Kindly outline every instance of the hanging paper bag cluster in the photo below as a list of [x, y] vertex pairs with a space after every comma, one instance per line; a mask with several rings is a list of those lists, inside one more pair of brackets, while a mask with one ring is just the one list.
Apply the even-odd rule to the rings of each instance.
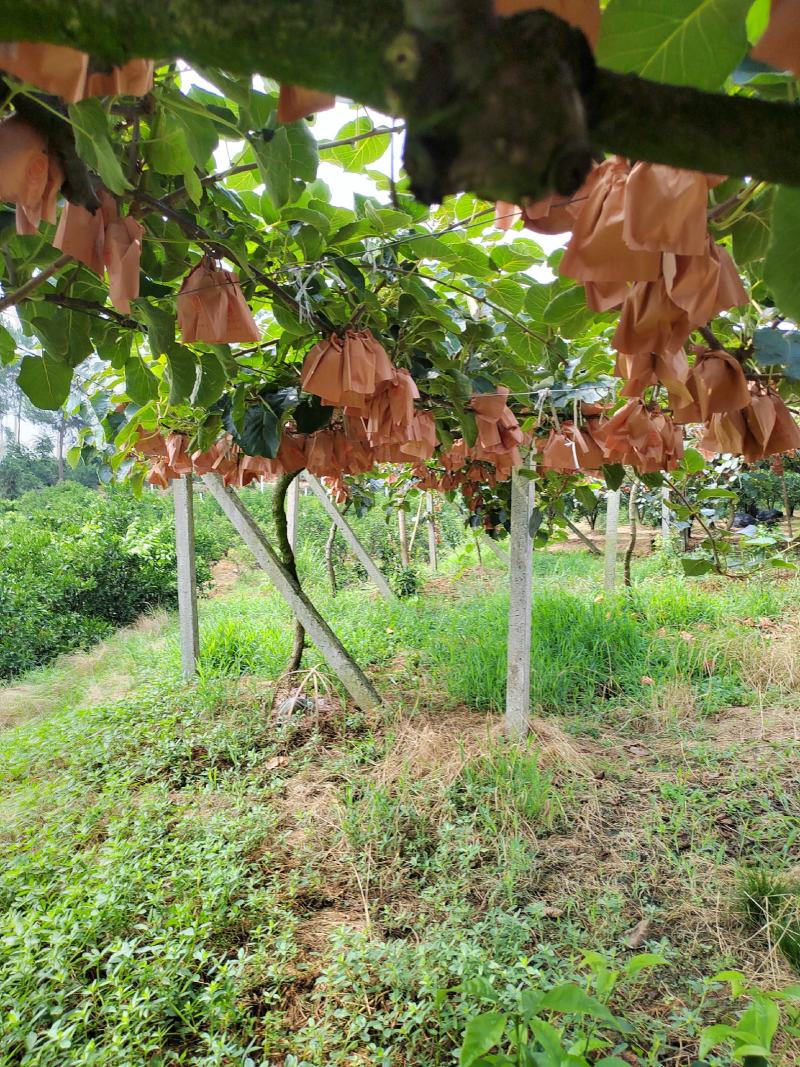
[[259, 331], [244, 297], [236, 274], [222, 269], [212, 257], [205, 256], [183, 281], [177, 299], [177, 317], [182, 339], [185, 343], [196, 342], [212, 344], [235, 343], [256, 343], [259, 339]]
[[144, 230], [140, 223], [130, 215], [120, 216], [117, 201], [104, 189], [99, 192], [100, 208], [93, 214], [84, 207], [67, 202], [62, 211], [52, 245], [83, 263], [100, 277], [107, 271], [110, 299], [115, 308], [123, 314], [130, 314], [130, 302], [138, 297], [140, 281], [140, 263]]
[[42, 219], [51, 223], [56, 222], [56, 202], [64, 177], [60, 161], [48, 148], [46, 139], [31, 125], [16, 114], [0, 122], [0, 200], [16, 205], [16, 230], [19, 235], [34, 235]]
[[153, 60], [135, 59], [121, 65], [96, 70], [88, 54], [69, 47], [38, 42], [0, 43], [0, 69], [46, 92], [60, 97], [71, 104], [89, 97], [123, 94], [133, 96], [143, 96], [151, 90], [153, 84], [154, 64]]

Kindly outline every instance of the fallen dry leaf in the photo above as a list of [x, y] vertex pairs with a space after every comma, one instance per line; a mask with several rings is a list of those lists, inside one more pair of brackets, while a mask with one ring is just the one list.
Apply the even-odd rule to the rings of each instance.
[[643, 919], [623, 935], [623, 940], [627, 947], [634, 950], [639, 948], [647, 939], [650, 933], [652, 925], [648, 919]]

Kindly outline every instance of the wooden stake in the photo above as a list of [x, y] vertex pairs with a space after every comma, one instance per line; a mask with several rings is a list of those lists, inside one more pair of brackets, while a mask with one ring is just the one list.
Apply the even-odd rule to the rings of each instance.
[[529, 729], [530, 711], [531, 630], [532, 618], [532, 570], [533, 548], [530, 525], [534, 504], [534, 482], [518, 469], [512, 473], [511, 502], [510, 588], [505, 729], [508, 737], [518, 739], [525, 737]]
[[370, 578], [384, 597], [388, 600], [393, 600], [397, 599], [384, 576], [359, 540], [347, 521], [330, 498], [324, 488], [315, 476], [306, 473], [306, 480], [312, 492], [322, 504], [331, 520], [336, 523], [349, 547], [367, 572]]
[[172, 486], [175, 518], [178, 597], [179, 623], [182, 672], [187, 680], [195, 677], [199, 655], [199, 635], [196, 580], [192, 474], [173, 480]]
[[226, 489], [220, 477], [214, 474], [203, 475], [203, 480], [227, 517], [295, 615], [330, 667], [357, 705], [365, 711], [381, 704], [380, 696], [300, 587], [293, 581], [249, 512], [236, 494]]

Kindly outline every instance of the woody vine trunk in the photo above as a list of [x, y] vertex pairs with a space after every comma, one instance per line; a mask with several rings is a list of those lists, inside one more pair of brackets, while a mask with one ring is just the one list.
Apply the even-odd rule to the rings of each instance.
[[[182, 58], [199, 67], [214, 65], [235, 74], [261, 73], [276, 79], [346, 96], [368, 105], [408, 116], [407, 164], [416, 190], [425, 199], [466, 189], [491, 199], [518, 200], [575, 183], [592, 150], [607, 150], [638, 159], [800, 186], [800, 110], [787, 104], [732, 97], [655, 83], [595, 68], [582, 34], [538, 10], [505, 19], [494, 18], [489, 0], [432, 0], [428, 3], [364, 0], [227, 0], [224, 5], [198, 5], [195, 0], [23, 0], [0, 0], [0, 23], [3, 40], [43, 40], [84, 49], [102, 61], [117, 63], [133, 57]], [[582, 129], [573, 129], [575, 92], [580, 93], [586, 115]]]
[[[297, 570], [295, 556], [288, 533], [288, 525], [286, 513], [286, 498], [289, 487], [300, 472], [292, 472], [280, 476], [276, 482], [272, 503], [277, 545], [283, 565], [300, 592], [301, 586]], [[299, 670], [305, 646], [305, 631], [298, 619], [295, 625], [293, 646], [286, 673], [291, 674]]]

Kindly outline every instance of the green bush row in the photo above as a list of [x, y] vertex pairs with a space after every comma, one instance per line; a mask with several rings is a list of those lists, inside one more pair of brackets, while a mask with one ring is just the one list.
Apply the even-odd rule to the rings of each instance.
[[[70, 482], [24, 495], [12, 503], [6, 502], [0, 521], [0, 677], [7, 678], [47, 662], [60, 652], [84, 648], [116, 627], [132, 622], [142, 611], [158, 606], [172, 606], [176, 599], [176, 565], [172, 508], [169, 496], [149, 493], [139, 500], [122, 487], [97, 491]], [[198, 501], [198, 578], [203, 584], [210, 578], [210, 564], [226, 552], [234, 537], [210, 501]]]

